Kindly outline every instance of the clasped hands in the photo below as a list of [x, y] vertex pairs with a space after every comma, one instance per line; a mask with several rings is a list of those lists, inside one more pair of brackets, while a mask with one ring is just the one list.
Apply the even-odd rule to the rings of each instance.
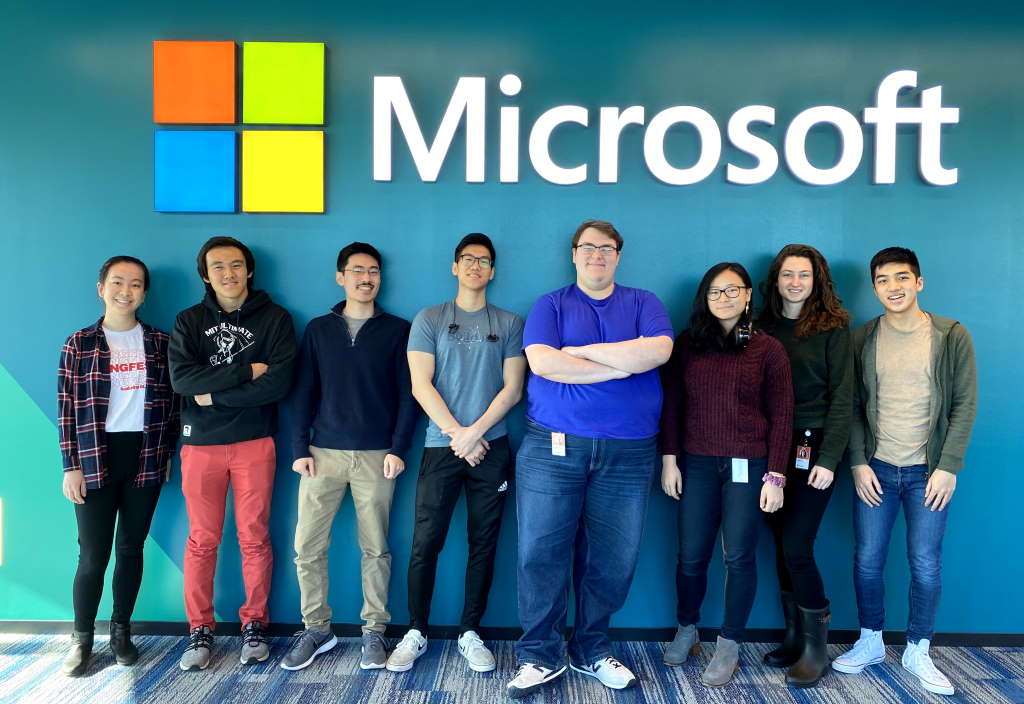
[[489, 444], [483, 437], [483, 433], [473, 425], [467, 426], [455, 425], [441, 430], [442, 434], [450, 437], [450, 446], [454, 454], [465, 461], [472, 467], [479, 465], [490, 448]]

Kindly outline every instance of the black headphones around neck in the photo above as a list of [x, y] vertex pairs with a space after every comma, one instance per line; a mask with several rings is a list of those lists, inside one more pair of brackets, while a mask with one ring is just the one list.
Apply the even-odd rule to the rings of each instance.
[[[486, 338], [490, 342], [498, 341], [499, 337], [494, 333], [489, 308], [489, 304], [485, 304], [485, 309], [488, 321], [488, 325], [489, 333]], [[455, 301], [453, 299], [452, 304], [453, 309], [452, 316], [452, 321], [448, 327], [448, 334], [453, 335], [459, 330], [460, 325], [456, 320], [456, 314], [457, 306]]]

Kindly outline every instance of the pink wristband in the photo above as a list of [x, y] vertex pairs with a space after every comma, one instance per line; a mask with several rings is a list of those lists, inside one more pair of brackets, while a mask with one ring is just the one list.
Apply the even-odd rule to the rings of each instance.
[[763, 482], [770, 484], [779, 488], [785, 488], [786, 482], [786, 478], [783, 476], [777, 476], [770, 473], [765, 473], [762, 478]]

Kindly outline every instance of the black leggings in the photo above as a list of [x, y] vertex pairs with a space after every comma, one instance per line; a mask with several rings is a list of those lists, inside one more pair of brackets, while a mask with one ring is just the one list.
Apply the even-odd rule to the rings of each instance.
[[[798, 604], [806, 609], [823, 609], [826, 605], [824, 586], [814, 558], [814, 542], [823, 516], [833, 491], [835, 481], [826, 490], [818, 490], [806, 484], [811, 470], [797, 470], [792, 465], [795, 459], [796, 445], [804, 438], [804, 430], [795, 431], [789, 462], [783, 508], [769, 517], [773, 532], [776, 549], [776, 565], [781, 591], [794, 593]], [[821, 429], [812, 429], [810, 469], [817, 463], [822, 434]]]
[[160, 491], [160, 485], [138, 488], [133, 486], [138, 471], [142, 437], [140, 432], [106, 434], [107, 449], [105, 458], [108, 474], [103, 488], [87, 490], [84, 504], [75, 504], [80, 549], [78, 566], [74, 581], [73, 592], [76, 631], [89, 632], [93, 630], [103, 586], [103, 581], [112, 548], [116, 543], [116, 559], [113, 577], [113, 603], [112, 622], [127, 623], [131, 619], [141, 582], [143, 567], [143, 549]]

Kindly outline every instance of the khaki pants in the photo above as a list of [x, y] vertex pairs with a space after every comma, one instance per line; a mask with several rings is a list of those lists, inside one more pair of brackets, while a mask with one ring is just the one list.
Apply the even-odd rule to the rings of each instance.
[[386, 607], [391, 567], [391, 556], [387, 541], [390, 511], [395, 481], [383, 477], [383, 462], [388, 450], [355, 451], [327, 449], [310, 446], [310, 452], [315, 461], [316, 473], [314, 477], [301, 476], [298, 499], [298, 515], [295, 538], [296, 565], [301, 597], [301, 613], [307, 629], [324, 631], [330, 628], [332, 611], [328, 603], [328, 584], [327, 553], [330, 543], [333, 520], [348, 487], [351, 487], [357, 522], [358, 541], [362, 552], [361, 574], [364, 603], [360, 616], [365, 621], [364, 632], [383, 632], [391, 619]]

